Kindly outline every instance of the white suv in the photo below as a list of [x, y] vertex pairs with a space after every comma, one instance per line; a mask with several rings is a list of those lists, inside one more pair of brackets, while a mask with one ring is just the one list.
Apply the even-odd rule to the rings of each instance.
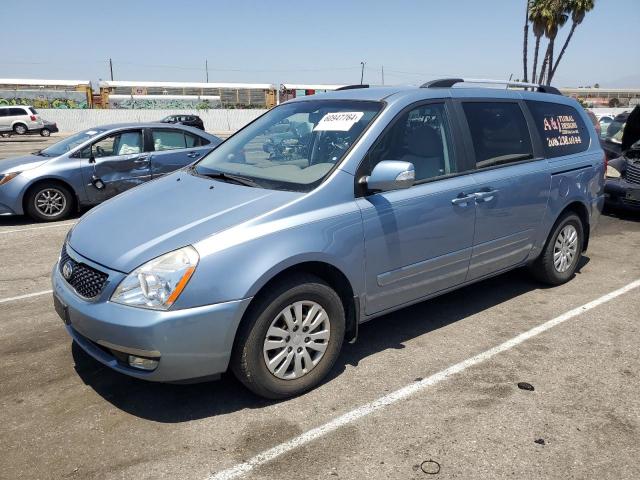
[[0, 106], [0, 132], [13, 132], [17, 134], [22, 135], [34, 130], [39, 130], [43, 128], [44, 124], [43, 120], [34, 108], [30, 106]]

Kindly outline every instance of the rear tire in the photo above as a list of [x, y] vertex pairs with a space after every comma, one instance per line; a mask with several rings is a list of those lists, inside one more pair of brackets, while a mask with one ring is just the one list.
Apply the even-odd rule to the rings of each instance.
[[546, 284], [555, 286], [565, 283], [573, 277], [582, 253], [584, 242], [584, 226], [579, 216], [572, 212], [567, 212], [558, 219], [549, 236], [542, 252], [530, 268], [536, 279]]
[[21, 123], [18, 123], [13, 126], [13, 131], [18, 135], [23, 135], [27, 133], [28, 131], [28, 129], [26, 125]]
[[258, 395], [271, 399], [283, 399], [301, 394], [318, 385], [330, 371], [339, 355], [345, 333], [345, 317], [344, 308], [338, 294], [320, 278], [307, 274], [297, 274], [284, 279], [272, 286], [252, 304], [238, 331], [231, 361], [231, 368], [237, 378], [249, 389]]
[[58, 221], [67, 218], [70, 214], [75, 204], [73, 193], [67, 187], [55, 182], [43, 182], [30, 189], [27, 193], [25, 207], [26, 213], [32, 218], [38, 221], [47, 222]]
[[43, 137], [49, 137], [51, 133], [49, 129], [45, 128], [43, 128], [42, 130], [41, 128], [40, 135]]

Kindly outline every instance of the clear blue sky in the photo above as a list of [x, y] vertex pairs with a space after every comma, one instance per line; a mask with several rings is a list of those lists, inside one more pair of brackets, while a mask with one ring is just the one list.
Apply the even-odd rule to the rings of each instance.
[[[0, 77], [67, 79], [109, 79], [108, 58], [113, 58], [115, 80], [205, 81], [204, 60], [209, 59], [209, 81], [289, 83], [359, 83], [361, 61], [366, 61], [365, 82], [380, 83], [380, 68], [384, 64], [386, 84], [417, 83], [439, 76], [466, 76], [504, 78], [522, 76], [522, 40], [525, 0], [387, 0], [353, 1], [345, 0], [245, 1], [145, 0], [135, 1], [113, 0], [107, 1], [2, 1], [1, 16], [4, 20], [0, 29]], [[560, 86], [599, 85], [615, 87], [640, 87], [640, 53], [638, 31], [640, 24], [640, 0], [596, 0], [596, 7], [577, 30], [553, 82]], [[568, 25], [559, 34], [561, 43], [569, 30]]]

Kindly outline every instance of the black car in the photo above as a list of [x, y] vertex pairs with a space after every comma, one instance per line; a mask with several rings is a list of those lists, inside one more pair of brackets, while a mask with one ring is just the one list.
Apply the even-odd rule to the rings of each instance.
[[44, 124], [42, 128], [39, 129], [39, 131], [40, 135], [44, 137], [48, 137], [53, 133], [59, 132], [59, 130], [56, 123], [45, 120], [44, 119]]
[[606, 155], [609, 160], [619, 157], [622, 153], [621, 147], [623, 131], [630, 113], [628, 111], [616, 115], [609, 125], [607, 126], [606, 131], [601, 133], [601, 145]]
[[622, 207], [640, 210], [640, 106], [636, 106], [632, 112], [625, 115], [624, 122], [618, 130], [622, 131], [621, 135], [616, 134], [619, 139], [620, 156], [609, 161], [607, 171], [607, 178], [605, 186], [606, 204], [611, 207]]
[[180, 124], [197, 128], [205, 130], [203, 121], [199, 116], [193, 115], [169, 115], [161, 120], [160, 122], [163, 123]]

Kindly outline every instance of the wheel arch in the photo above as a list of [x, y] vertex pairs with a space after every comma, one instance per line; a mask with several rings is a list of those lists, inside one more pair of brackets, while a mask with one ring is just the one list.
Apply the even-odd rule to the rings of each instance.
[[352, 342], [357, 338], [357, 334], [360, 312], [359, 298], [353, 287], [352, 283], [344, 272], [335, 265], [324, 260], [306, 260], [286, 266], [284, 265], [275, 271], [270, 272], [255, 284], [252, 289], [255, 293], [243, 316], [242, 322], [246, 317], [252, 306], [256, 303], [258, 298], [274, 284], [289, 276], [302, 273], [313, 275], [323, 280], [337, 293], [341, 300], [345, 311], [345, 340]]
[[582, 248], [582, 252], [586, 251], [588, 247], [590, 235], [590, 217], [588, 208], [585, 203], [579, 200], [574, 200], [565, 205], [556, 217], [547, 236], [551, 235], [560, 218], [562, 218], [566, 213], [571, 212], [576, 214], [580, 219], [582, 223], [584, 236]]

